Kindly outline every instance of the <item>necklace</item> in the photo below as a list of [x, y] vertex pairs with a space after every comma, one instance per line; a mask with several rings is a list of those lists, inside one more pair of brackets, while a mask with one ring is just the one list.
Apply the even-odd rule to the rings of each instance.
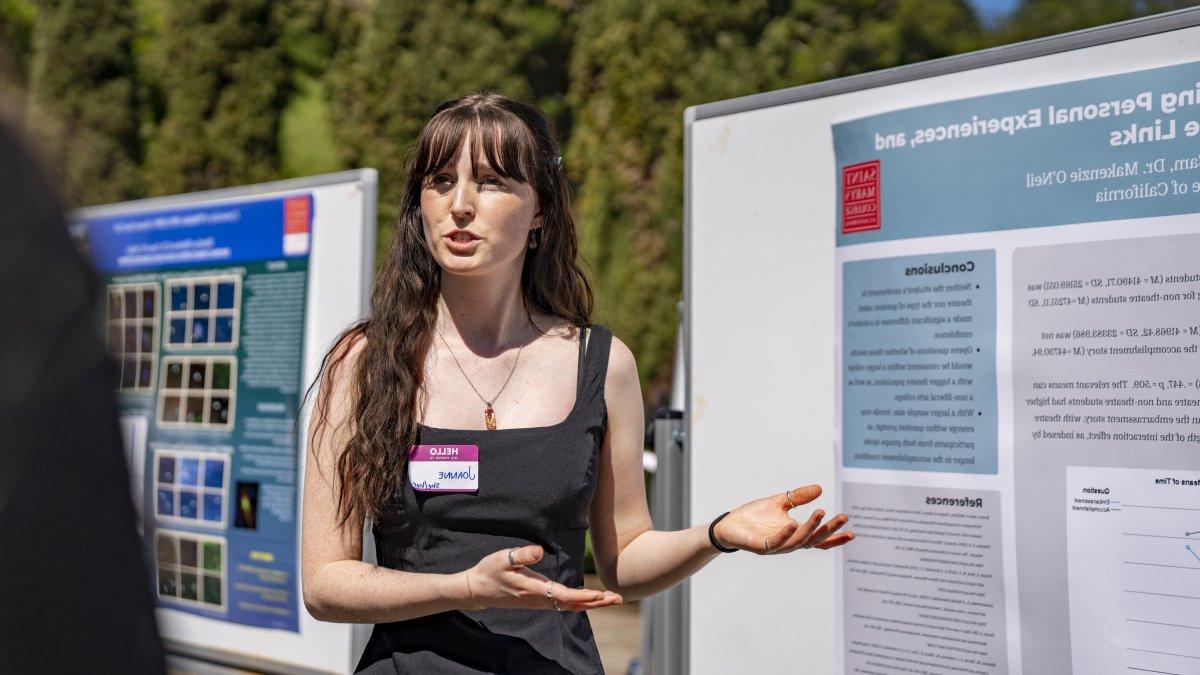
[[437, 333], [463, 376], [476, 394], [485, 405], [484, 416], [486, 426], [489, 431], [494, 431], [498, 427], [493, 406], [503, 392], [510, 380], [517, 366], [521, 352], [525, 345], [521, 346], [518, 350], [512, 367], [506, 379], [497, 393], [489, 400], [484, 397], [475, 386], [468, 376], [439, 328]]

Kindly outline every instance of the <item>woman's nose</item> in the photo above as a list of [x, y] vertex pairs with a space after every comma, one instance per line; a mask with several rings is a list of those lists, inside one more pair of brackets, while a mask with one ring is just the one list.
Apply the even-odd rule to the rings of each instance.
[[474, 192], [471, 188], [474, 186], [468, 181], [459, 181], [454, 189], [451, 207], [451, 215], [455, 218], [460, 220], [471, 218], [474, 214]]

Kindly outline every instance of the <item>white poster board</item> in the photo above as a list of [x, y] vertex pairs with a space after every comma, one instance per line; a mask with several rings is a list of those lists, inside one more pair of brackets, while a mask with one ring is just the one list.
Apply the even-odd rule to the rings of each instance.
[[373, 275], [377, 173], [364, 170], [88, 208], [73, 213], [74, 232], [88, 251], [105, 287], [104, 320], [107, 348], [119, 365], [118, 397], [149, 564], [154, 579], [159, 627], [170, 653], [269, 672], [351, 672], [371, 627], [318, 622], [309, 615], [302, 602], [300, 571], [300, 505], [304, 455], [296, 424], [302, 398], [335, 336], [365, 311]]
[[1200, 372], [1195, 369], [1200, 310], [1200, 11], [1188, 11], [842, 80], [696, 107], [687, 111], [686, 229], [687, 451], [691, 523], [702, 523], [746, 500], [814, 481], [826, 487], [818, 507], [849, 512], [859, 539], [836, 554], [807, 552], [766, 560], [745, 554], [724, 556], [690, 582], [687, 652], [691, 672], [905, 672], [1053, 673], [1199, 672], [1200, 547]]

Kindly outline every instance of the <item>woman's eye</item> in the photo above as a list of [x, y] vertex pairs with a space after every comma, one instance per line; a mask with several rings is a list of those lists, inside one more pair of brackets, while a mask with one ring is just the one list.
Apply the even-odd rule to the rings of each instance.
[[436, 174], [430, 178], [430, 183], [434, 185], [443, 185], [448, 184], [452, 182], [451, 178], [446, 174]]
[[494, 177], [485, 177], [480, 180], [480, 184], [486, 186], [492, 187], [503, 188], [504, 186], [503, 182], [498, 179]]

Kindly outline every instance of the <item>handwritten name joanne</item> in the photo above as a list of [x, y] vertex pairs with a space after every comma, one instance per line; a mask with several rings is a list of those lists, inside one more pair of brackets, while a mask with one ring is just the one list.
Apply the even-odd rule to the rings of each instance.
[[474, 470], [468, 468], [457, 471], [438, 471], [438, 480], [476, 480], [477, 475]]

